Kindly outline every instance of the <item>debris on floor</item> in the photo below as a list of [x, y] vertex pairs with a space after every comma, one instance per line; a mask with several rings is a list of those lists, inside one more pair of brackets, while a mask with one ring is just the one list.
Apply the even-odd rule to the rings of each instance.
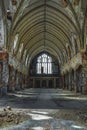
[[12, 125], [15, 125], [20, 123], [30, 118], [29, 117], [29, 116], [26, 115], [22, 112], [15, 111], [9, 106], [6, 107], [2, 109], [4, 110], [0, 110], [0, 127], [4, 127]]
[[57, 112], [54, 113], [56, 114], [53, 114], [54, 117], [59, 119], [70, 120], [74, 121], [78, 123], [87, 127], [87, 111], [85, 110], [60, 110]]

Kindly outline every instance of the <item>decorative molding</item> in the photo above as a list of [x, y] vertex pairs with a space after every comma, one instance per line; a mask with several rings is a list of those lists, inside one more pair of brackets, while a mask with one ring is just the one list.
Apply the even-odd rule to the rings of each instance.
[[14, 69], [17, 70], [22, 73], [26, 75], [27, 75], [28, 71], [27, 73], [28, 68], [23, 64], [21, 63], [14, 57], [10, 54], [9, 55], [9, 65], [13, 66]]
[[62, 67], [61, 68], [61, 73], [63, 74], [67, 74], [65, 73], [72, 71], [70, 70], [75, 70], [73, 71], [77, 70], [80, 65], [82, 65], [82, 57], [81, 53], [78, 53], [78, 54], [74, 56], [71, 60]]

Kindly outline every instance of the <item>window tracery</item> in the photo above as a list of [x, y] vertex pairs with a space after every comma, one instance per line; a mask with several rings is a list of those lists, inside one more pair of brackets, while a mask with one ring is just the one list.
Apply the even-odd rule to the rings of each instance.
[[52, 58], [46, 54], [45, 53], [43, 54], [37, 58], [37, 74], [52, 74]]

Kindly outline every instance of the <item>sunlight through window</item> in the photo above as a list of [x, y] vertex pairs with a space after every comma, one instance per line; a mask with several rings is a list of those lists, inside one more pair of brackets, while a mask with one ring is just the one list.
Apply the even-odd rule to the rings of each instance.
[[43, 54], [37, 58], [37, 74], [52, 74], [52, 58], [46, 54]]

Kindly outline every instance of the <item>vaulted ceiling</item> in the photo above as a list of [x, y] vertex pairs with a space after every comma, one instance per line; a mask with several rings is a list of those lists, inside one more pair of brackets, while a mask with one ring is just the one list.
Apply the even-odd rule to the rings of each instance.
[[[59, 62], [63, 63], [62, 62], [67, 59], [67, 46], [71, 46], [70, 47], [73, 52], [72, 46], [73, 46], [71, 39], [72, 32], [76, 32], [79, 35], [80, 30], [78, 20], [77, 20], [75, 15], [73, 15], [74, 13], [72, 8], [71, 7], [71, 12], [72, 16], [68, 14], [63, 4], [64, 0], [22, 0], [19, 10], [18, 9], [13, 20], [12, 29], [11, 27], [12, 34], [18, 34], [19, 36], [17, 46], [15, 53], [17, 55], [19, 54], [19, 50], [21, 46], [21, 44], [23, 44], [23, 48], [21, 56], [21, 61], [23, 58], [23, 56], [26, 49], [26, 57], [28, 56], [29, 63], [33, 57], [44, 50], [57, 57], [59, 61]], [[70, 5], [70, 0], [66, 0], [68, 5]]]

